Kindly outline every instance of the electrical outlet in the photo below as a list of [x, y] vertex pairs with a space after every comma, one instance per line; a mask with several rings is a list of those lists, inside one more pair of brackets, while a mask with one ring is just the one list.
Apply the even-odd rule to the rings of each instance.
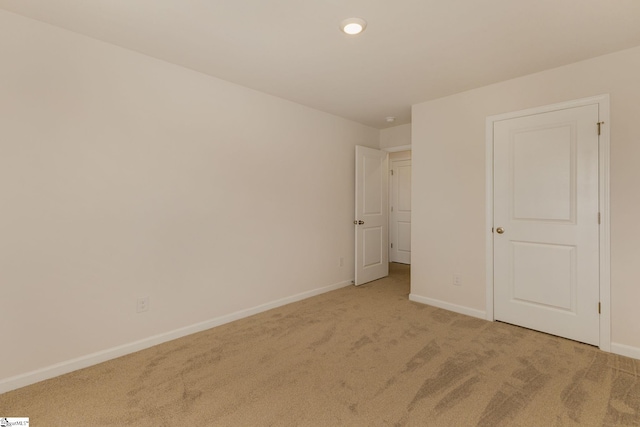
[[459, 274], [454, 274], [453, 277], [453, 285], [457, 286], [461, 286], [461, 278]]
[[344, 265], [344, 259], [345, 258], [341, 257], [339, 259], [339, 267], [343, 267]]
[[149, 310], [149, 298], [147, 295], [146, 297], [142, 297], [137, 299], [136, 312], [139, 313], [145, 312]]

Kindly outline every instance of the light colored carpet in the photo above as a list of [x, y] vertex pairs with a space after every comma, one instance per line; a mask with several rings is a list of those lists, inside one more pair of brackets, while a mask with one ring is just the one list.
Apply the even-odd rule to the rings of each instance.
[[488, 322], [408, 301], [409, 283], [407, 266], [392, 264], [392, 276], [367, 285], [341, 289], [34, 385], [0, 395], [0, 416], [28, 416], [33, 426], [479, 426], [640, 426], [640, 361], [605, 353], [586, 345], [505, 324]]

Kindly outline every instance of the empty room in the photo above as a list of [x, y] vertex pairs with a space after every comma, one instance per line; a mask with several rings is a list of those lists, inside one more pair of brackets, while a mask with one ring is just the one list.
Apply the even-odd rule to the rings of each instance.
[[0, 425], [73, 426], [263, 426], [640, 426], [640, 405], [640, 3], [636, 0], [343, 1], [247, 0], [0, 0]]

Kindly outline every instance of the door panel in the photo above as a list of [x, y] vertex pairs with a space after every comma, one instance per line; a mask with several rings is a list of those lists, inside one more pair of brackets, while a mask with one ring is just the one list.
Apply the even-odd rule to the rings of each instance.
[[365, 268], [371, 267], [382, 263], [383, 258], [382, 251], [383, 246], [382, 243], [383, 239], [382, 232], [382, 227], [371, 227], [363, 230], [364, 248], [364, 259], [363, 264]]
[[402, 254], [403, 253], [407, 254], [409, 258], [408, 258], [405, 263], [410, 264], [411, 241], [411, 223], [409, 222], [397, 221], [397, 233], [398, 237], [397, 242], [397, 251]]
[[381, 169], [381, 159], [379, 155], [366, 155], [365, 153], [363, 161], [363, 178], [362, 182], [364, 187], [363, 208], [362, 214], [367, 215], [381, 215], [386, 208], [387, 207], [382, 205], [382, 188], [386, 186], [382, 179], [380, 179]]
[[598, 194], [598, 138], [597, 133], [598, 105], [588, 105], [579, 107], [494, 122], [494, 225], [505, 230], [502, 234], [494, 233], [494, 315], [495, 319], [592, 344], [599, 344], [599, 317], [598, 312], [599, 290]]
[[575, 273], [576, 267], [575, 246], [568, 246], [521, 242], [512, 242], [513, 252], [513, 262], [512, 297], [517, 301], [575, 312]]
[[568, 123], [549, 129], [526, 129], [513, 134], [513, 180], [512, 195], [514, 203], [514, 219], [525, 220], [529, 219], [571, 221], [575, 208], [575, 165], [573, 161], [576, 156], [575, 139], [570, 136], [575, 134], [575, 123]]
[[355, 205], [356, 209], [355, 240], [355, 286], [384, 277], [388, 275], [388, 153], [366, 147], [356, 146], [356, 198]]

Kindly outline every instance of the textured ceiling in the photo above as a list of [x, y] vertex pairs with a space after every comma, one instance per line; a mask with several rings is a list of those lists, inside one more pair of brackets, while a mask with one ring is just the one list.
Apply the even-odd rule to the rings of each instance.
[[[412, 104], [635, 46], [640, 45], [640, 0], [399, 0], [206, 0], [0, 0], [0, 8], [58, 26], [239, 84], [378, 128], [388, 127], [384, 117], [397, 116], [396, 125], [410, 122], [410, 108]], [[369, 23], [366, 31], [358, 36], [346, 36], [338, 30], [338, 23], [347, 17], [362, 17]]]

